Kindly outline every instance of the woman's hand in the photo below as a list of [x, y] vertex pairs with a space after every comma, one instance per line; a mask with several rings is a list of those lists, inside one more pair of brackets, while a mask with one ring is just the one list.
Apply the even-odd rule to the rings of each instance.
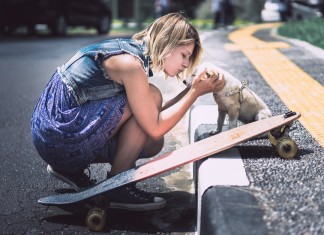
[[194, 78], [192, 82], [191, 88], [196, 95], [199, 96], [203, 95], [207, 93], [221, 90], [225, 85], [225, 82], [224, 75], [221, 73], [213, 71], [208, 71], [207, 67], [204, 69], [199, 71], [198, 69], [197, 74]]
[[213, 92], [217, 92], [224, 88], [225, 84], [226, 80], [225, 82], [225, 77], [223, 73], [217, 71], [217, 73], [211, 71], [211, 72], [206, 71], [208, 72], [206, 73], [210, 75], [210, 77], [214, 76], [216, 77], [216, 81], [214, 83], [215, 86], [213, 90], [211, 91]]

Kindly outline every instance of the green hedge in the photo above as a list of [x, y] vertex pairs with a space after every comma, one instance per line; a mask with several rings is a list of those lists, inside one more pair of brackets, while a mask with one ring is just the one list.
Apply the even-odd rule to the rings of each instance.
[[313, 45], [324, 49], [324, 19], [322, 18], [312, 18], [314, 19], [310, 19], [301, 21], [291, 21], [286, 23], [280, 27], [279, 26], [278, 32], [280, 35], [292, 38], [295, 38], [304, 41], [308, 42]]

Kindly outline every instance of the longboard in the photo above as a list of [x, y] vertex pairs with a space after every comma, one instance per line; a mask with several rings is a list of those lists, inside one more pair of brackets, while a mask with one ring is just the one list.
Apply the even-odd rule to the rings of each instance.
[[[292, 146], [284, 127], [290, 127], [294, 120], [298, 119], [301, 115], [300, 113], [288, 112], [288, 113], [249, 123], [207, 138], [189, 145], [183, 147], [172, 152], [163, 155], [146, 163], [119, 174], [98, 184], [87, 190], [79, 192], [54, 195], [41, 198], [37, 201], [41, 204], [45, 205], [58, 206], [72, 204], [84, 201], [88, 199], [122, 186], [149, 178], [192, 162], [202, 159], [219, 152], [223, 151], [267, 132], [278, 129], [280, 134], [271, 135], [271, 143], [274, 145], [281, 145], [281, 147], [276, 146], [278, 151], [289, 152], [293, 150], [295, 155], [296, 147]], [[281, 144], [282, 135], [285, 143], [288, 139], [288, 144]]]

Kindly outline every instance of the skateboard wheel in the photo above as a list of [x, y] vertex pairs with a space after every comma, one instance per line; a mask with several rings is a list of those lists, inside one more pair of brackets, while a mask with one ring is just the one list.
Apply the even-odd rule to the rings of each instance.
[[277, 138], [273, 136], [271, 132], [269, 130], [268, 134], [268, 138], [272, 146], [276, 146], [278, 141], [277, 142]]
[[283, 158], [287, 159], [291, 159], [295, 157], [297, 153], [298, 148], [297, 147], [296, 143], [289, 137], [280, 137], [276, 146], [276, 149], [279, 155]]
[[92, 231], [102, 231], [106, 224], [106, 212], [102, 209], [98, 208], [94, 208], [90, 210], [86, 218], [86, 224], [88, 228]]

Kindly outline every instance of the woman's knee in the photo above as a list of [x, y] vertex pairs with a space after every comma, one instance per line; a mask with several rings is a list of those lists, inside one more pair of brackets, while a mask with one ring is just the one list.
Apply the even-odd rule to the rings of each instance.
[[150, 84], [150, 90], [152, 94], [156, 104], [159, 109], [163, 108], [162, 107], [163, 99], [161, 91], [154, 85], [152, 84]]
[[152, 157], [158, 154], [162, 149], [164, 145], [164, 137], [160, 138], [162, 139], [156, 140], [150, 139], [146, 141], [144, 148], [147, 155], [147, 157]]

